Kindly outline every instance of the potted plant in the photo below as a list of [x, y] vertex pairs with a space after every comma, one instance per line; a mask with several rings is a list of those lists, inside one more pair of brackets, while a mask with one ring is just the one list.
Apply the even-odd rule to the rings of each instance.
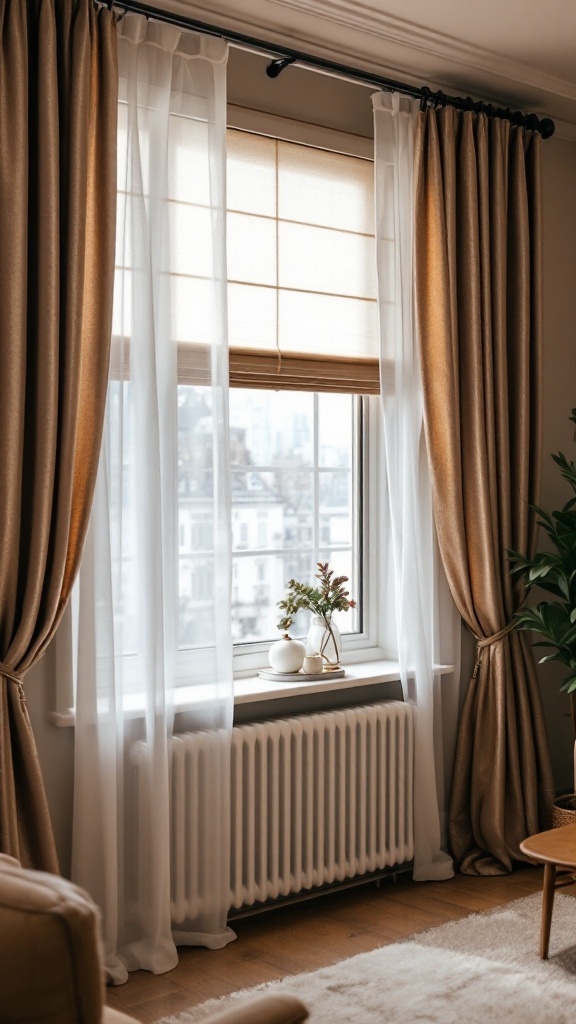
[[[523, 581], [527, 591], [537, 585], [553, 597], [539, 603], [536, 607], [524, 607], [516, 613], [516, 629], [536, 631], [543, 639], [536, 639], [533, 645], [550, 649], [539, 660], [539, 664], [555, 661], [566, 666], [566, 676], [560, 688], [570, 696], [572, 720], [576, 730], [576, 465], [561, 453], [551, 456], [559, 467], [562, 477], [571, 485], [574, 495], [560, 510], [548, 513], [538, 506], [532, 506], [538, 515], [538, 525], [544, 529], [550, 542], [550, 550], [536, 552], [532, 558], [510, 550], [508, 554], [512, 566], [510, 574]], [[553, 824], [567, 824], [566, 809], [570, 812], [576, 822], [576, 793], [558, 799], [553, 810]], [[576, 408], [569, 417], [576, 425]]]
[[314, 617], [308, 638], [310, 647], [323, 658], [325, 671], [339, 668], [341, 656], [341, 644], [340, 635], [336, 625], [332, 620], [332, 616], [335, 611], [346, 611], [356, 606], [356, 602], [349, 597], [349, 593], [344, 586], [349, 580], [346, 576], [334, 577], [334, 571], [329, 568], [329, 563], [317, 563], [318, 572], [315, 577], [319, 582], [317, 586], [303, 584], [291, 578], [287, 585], [288, 594], [286, 598], [278, 603], [278, 607], [287, 614], [279, 621], [278, 628], [284, 632], [290, 628], [294, 616], [301, 610], [311, 611]]

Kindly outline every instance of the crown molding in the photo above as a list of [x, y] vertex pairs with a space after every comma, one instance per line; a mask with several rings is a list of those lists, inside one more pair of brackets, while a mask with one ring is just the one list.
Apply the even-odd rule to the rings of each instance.
[[434, 90], [439, 88], [451, 93], [468, 94], [501, 105], [518, 106], [555, 119], [557, 137], [573, 141], [576, 137], [576, 84], [555, 78], [487, 50], [482, 50], [446, 35], [381, 12], [362, 0], [243, 0], [241, 5], [235, 0], [150, 0], [161, 7], [270, 41], [358, 68], [370, 73], [384, 75], [418, 85], [425, 83]]
[[572, 142], [576, 141], [576, 123], [560, 120], [556, 118], [555, 121], [555, 126], [556, 126], [553, 138], [556, 138]]
[[559, 79], [485, 49], [474, 46], [463, 41], [390, 14], [376, 10], [373, 6], [354, 0], [268, 0], [276, 6], [291, 9], [335, 23], [345, 28], [359, 31], [438, 58], [507, 80], [513, 83], [576, 102], [576, 84]]

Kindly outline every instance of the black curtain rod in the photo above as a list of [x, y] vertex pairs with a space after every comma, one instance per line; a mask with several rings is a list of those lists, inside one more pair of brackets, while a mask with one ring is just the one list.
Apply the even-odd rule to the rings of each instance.
[[421, 110], [426, 109], [428, 105], [448, 106], [510, 121], [514, 125], [539, 132], [544, 140], [551, 137], [555, 130], [555, 122], [549, 118], [540, 119], [535, 113], [527, 114], [481, 101], [448, 95], [441, 91], [434, 92], [425, 86], [418, 87], [367, 72], [283, 46], [210, 24], [169, 11], [156, 8], [139, 0], [108, 0], [108, 8], [116, 7], [183, 28], [222, 38], [232, 43], [239, 43], [264, 53], [280, 55], [266, 68], [268, 76], [275, 79], [288, 65], [295, 63], [322, 70], [339, 74], [347, 78], [374, 85], [386, 91], [397, 92], [420, 100]]

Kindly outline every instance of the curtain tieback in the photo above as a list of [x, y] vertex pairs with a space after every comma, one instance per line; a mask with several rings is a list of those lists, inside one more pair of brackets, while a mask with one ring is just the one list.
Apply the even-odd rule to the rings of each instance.
[[4, 677], [8, 680], [16, 684], [18, 688], [20, 701], [25, 707], [26, 703], [26, 699], [23, 684], [23, 674], [15, 672], [7, 667], [4, 663], [0, 661], [0, 676]]
[[516, 622], [514, 618], [502, 629], [488, 637], [480, 637], [472, 631], [476, 641], [477, 650], [475, 663], [471, 681], [474, 681], [478, 674], [482, 659], [484, 649], [492, 645], [506, 636], [514, 629]]

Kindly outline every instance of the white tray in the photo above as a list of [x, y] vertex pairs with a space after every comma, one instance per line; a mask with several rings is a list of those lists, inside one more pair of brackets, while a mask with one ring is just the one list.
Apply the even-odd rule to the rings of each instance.
[[272, 669], [262, 670], [257, 673], [259, 677], [266, 680], [280, 682], [300, 682], [304, 680], [309, 682], [339, 679], [345, 677], [345, 670], [342, 668], [330, 671], [329, 670], [318, 673], [306, 673], [301, 670], [297, 672], [287, 673], [278, 672]]

